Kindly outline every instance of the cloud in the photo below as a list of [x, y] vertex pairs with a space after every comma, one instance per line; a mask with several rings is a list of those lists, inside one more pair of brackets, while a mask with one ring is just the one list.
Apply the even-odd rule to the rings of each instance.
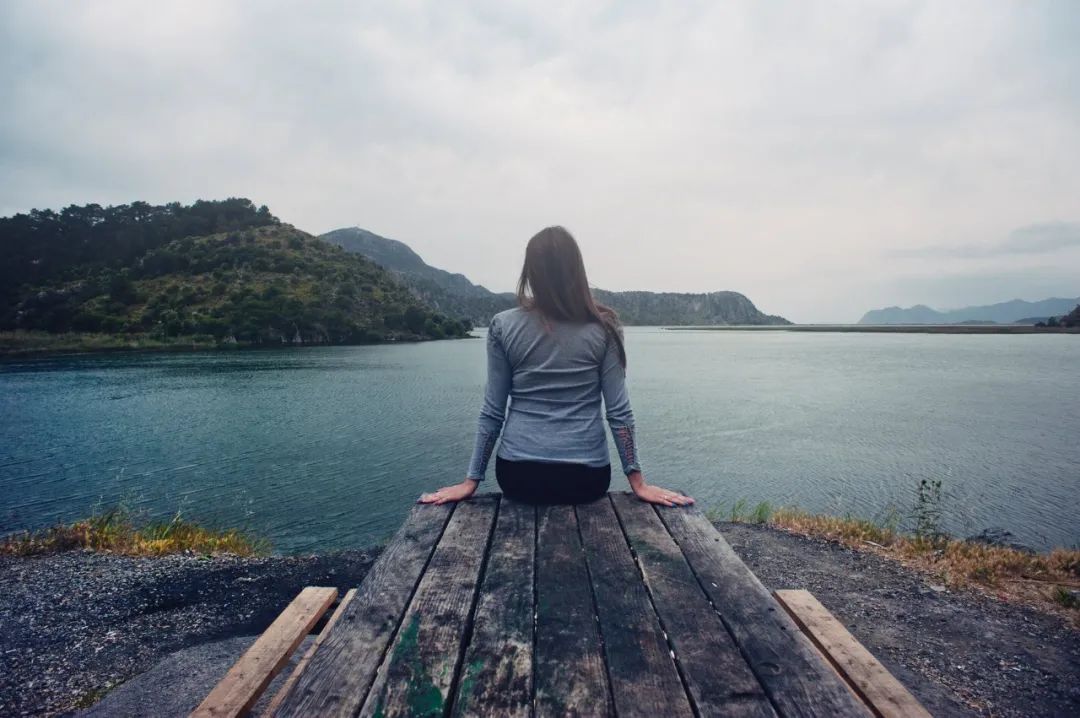
[[1066, 249], [1080, 247], [1080, 223], [1056, 221], [1033, 224], [1018, 228], [1009, 233], [1006, 239], [995, 243], [980, 245], [976, 244], [955, 246], [930, 246], [892, 251], [893, 256], [902, 257], [936, 257], [975, 258], [998, 257], [1010, 255], [1028, 255], [1054, 253]]
[[1061, 249], [1080, 246], [1080, 223], [1074, 222], [1052, 222], [1026, 226], [1013, 231], [1001, 248], [1006, 251], [1024, 253], [1036, 253], [1053, 252]]
[[[500, 291], [512, 286], [526, 239], [542, 226], [561, 222], [578, 235], [595, 286], [680, 291], [739, 289], [768, 311], [807, 321], [858, 319], [865, 306], [896, 303], [886, 293], [894, 266], [881, 258], [893, 248], [913, 250], [948, 236], [949, 246], [968, 247], [1039, 218], [1075, 219], [1080, 153], [1080, 5], [1070, 0], [1024, 3], [990, 0], [925, 3], [596, 2], [340, 3], [109, 1], [73, 3], [10, 0], [0, 6], [0, 215], [69, 203], [190, 200], [200, 197], [248, 196], [304, 230], [316, 232], [357, 224], [408, 243], [429, 261]], [[911, 262], [985, 261], [1033, 254], [1001, 251], [995, 256], [911, 254]], [[1052, 246], [1041, 234], [1027, 246]]]
[[887, 288], [899, 306], [908, 306], [920, 303], [939, 308], [951, 308], [998, 303], [1019, 298], [1029, 301], [1038, 301], [1053, 297], [1080, 297], [1080, 282], [1075, 272], [1059, 265], [1043, 264], [1021, 270], [990, 270], [968, 273], [947, 271], [936, 275], [897, 275], [888, 280]]

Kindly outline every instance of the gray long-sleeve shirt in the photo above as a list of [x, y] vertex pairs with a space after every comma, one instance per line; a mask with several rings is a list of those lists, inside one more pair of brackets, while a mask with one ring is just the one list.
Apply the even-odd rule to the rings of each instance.
[[536, 312], [517, 307], [494, 315], [487, 334], [487, 381], [475, 445], [466, 477], [482, 481], [493, 448], [502, 431], [497, 456], [509, 460], [582, 463], [594, 467], [610, 463], [601, 407], [602, 399], [624, 473], [640, 470], [634, 435], [634, 420], [625, 384], [625, 371], [619, 362], [617, 348], [599, 323], [578, 324], [545, 320]]

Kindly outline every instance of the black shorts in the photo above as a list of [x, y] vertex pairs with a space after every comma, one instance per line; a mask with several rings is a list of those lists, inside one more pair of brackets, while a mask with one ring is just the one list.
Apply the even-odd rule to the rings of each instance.
[[512, 499], [532, 504], [572, 504], [590, 502], [602, 497], [609, 490], [611, 471], [610, 464], [599, 467], [593, 467], [582, 464], [526, 461], [509, 461], [496, 456], [496, 479], [504, 495]]

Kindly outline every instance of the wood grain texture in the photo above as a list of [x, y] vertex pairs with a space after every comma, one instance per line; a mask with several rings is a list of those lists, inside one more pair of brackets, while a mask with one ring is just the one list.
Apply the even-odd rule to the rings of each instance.
[[323, 629], [315, 639], [303, 657], [299, 660], [291, 673], [283, 682], [271, 700], [264, 712], [265, 715], [272, 715], [282, 703], [306, 668], [319, 645], [332, 627], [340, 618], [358, 590], [354, 588], [348, 590], [327, 622]]
[[487, 551], [498, 506], [498, 497], [487, 495], [459, 503], [434, 552], [402, 621], [402, 627], [398, 632], [359, 714], [363, 717], [392, 718], [398, 716], [417, 718], [434, 718], [445, 714], [464, 651], [464, 643], [477, 592], [483, 560]]
[[537, 605], [535, 657], [535, 690], [534, 711], [537, 718], [552, 716], [614, 716], [593, 599], [573, 505], [538, 506], [538, 532], [536, 576]]
[[599, 617], [605, 655], [616, 711], [620, 717], [639, 716], [689, 717], [693, 715], [687, 694], [678, 673], [667, 642], [635, 561], [610, 500], [606, 497], [601, 500], [577, 506], [576, 512]]
[[530, 716], [532, 708], [532, 681], [536, 516], [536, 507], [502, 497], [475, 612], [472, 634], [458, 682], [452, 716], [503, 716], [509, 718]]
[[338, 589], [323, 587], [305, 587], [240, 658], [192, 714], [193, 718], [218, 718], [244, 715], [250, 710], [272, 679], [288, 661], [293, 652], [336, 599]]
[[413, 506], [405, 522], [371, 567], [346, 611], [325, 636], [306, 669], [275, 712], [275, 716], [338, 716], [353, 718], [365, 699], [387, 647], [395, 634], [410, 598], [456, 504], [433, 505], [419, 504]]
[[884, 718], [930, 718], [930, 714], [904, 686], [809, 592], [804, 590], [779, 590], [774, 593], [777, 599], [802, 630], [875, 714]]
[[870, 712], [850, 691], [756, 577], [735, 553], [709, 520], [694, 507], [657, 507], [656, 511], [678, 544], [749, 665], [764, 687], [774, 706], [783, 716], [867, 716]]
[[761, 685], [749, 668], [734, 642], [700, 586], [685, 558], [651, 506], [628, 494], [616, 493], [611, 498], [665, 631], [674, 649], [676, 659], [698, 713], [703, 716], [776, 716]]

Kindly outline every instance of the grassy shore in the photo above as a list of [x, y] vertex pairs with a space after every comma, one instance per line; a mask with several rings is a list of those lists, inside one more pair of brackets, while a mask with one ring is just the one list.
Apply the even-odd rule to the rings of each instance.
[[209, 336], [184, 336], [165, 338], [143, 334], [115, 334], [78, 332], [52, 333], [40, 331], [19, 331], [0, 332], [0, 356], [33, 356], [47, 354], [81, 353], [86, 352], [213, 349], [224, 346]]
[[[244, 348], [273, 348], [278, 346], [239, 341], [235, 342], [222, 342], [209, 335], [186, 335], [164, 338], [147, 334], [118, 334], [75, 332], [55, 333], [19, 330], [15, 331], [0, 331], [0, 358], [58, 355], [97, 352], [225, 350]], [[403, 338], [385, 340], [403, 342], [432, 341], [432, 339]]]
[[1003, 600], [1018, 602], [1063, 615], [1080, 628], [1080, 549], [1057, 548], [1046, 554], [950, 537], [923, 523], [919, 531], [905, 532], [897, 528], [895, 518], [880, 522], [857, 518], [816, 514], [796, 508], [774, 508], [765, 501], [752, 507], [740, 500], [727, 511], [714, 508], [705, 512], [712, 520], [759, 524], [809, 537], [836, 542], [857, 550], [870, 552], [899, 562], [932, 578], [948, 588], [968, 588], [987, 592]]
[[[949, 588], [973, 588], [991, 593], [1003, 600], [1021, 602], [1065, 615], [1080, 627], [1080, 549], [1060, 548], [1044, 553], [950, 537], [942, 533], [922, 515], [914, 532], [900, 531], [896, 517], [880, 521], [816, 514], [792, 507], [775, 508], [765, 501], [752, 507], [740, 499], [727, 510], [714, 507], [704, 512], [710, 520], [758, 524], [836, 543], [889, 558], [929, 576]], [[167, 522], [139, 521], [123, 506], [99, 512], [86, 519], [33, 532], [21, 532], [0, 540], [0, 555], [31, 556], [80, 549], [102, 551], [131, 556], [160, 556], [183, 553], [255, 556], [269, 554], [270, 544], [239, 529], [211, 529], [185, 519], [179, 513]]]
[[0, 540], [0, 555], [32, 556], [79, 549], [104, 551], [131, 556], [160, 556], [188, 552], [202, 555], [233, 554], [240, 556], [266, 555], [269, 551], [269, 543], [236, 529], [217, 530], [204, 527], [184, 519], [178, 513], [172, 520], [165, 522], [138, 521], [131, 513], [121, 506], [95, 514], [87, 519], [38, 531], [17, 533]]

